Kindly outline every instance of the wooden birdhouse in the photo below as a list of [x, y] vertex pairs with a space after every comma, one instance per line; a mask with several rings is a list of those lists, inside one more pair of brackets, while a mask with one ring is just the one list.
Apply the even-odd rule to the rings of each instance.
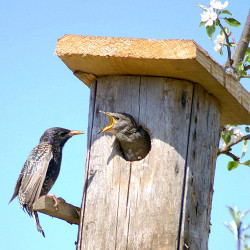
[[[67, 35], [58, 40], [56, 54], [79, 79], [91, 89], [89, 112], [88, 139], [85, 170], [85, 181], [83, 193], [77, 249], [207, 249], [210, 223], [210, 216], [216, 156], [220, 135], [220, 125], [231, 124], [250, 124], [249, 104], [250, 94], [197, 44], [191, 40], [165, 40], [95, 37]], [[107, 117], [99, 113], [100, 110], [111, 112], [123, 112], [132, 115], [139, 124], [149, 131], [151, 139], [151, 150], [144, 159], [129, 163], [118, 154], [114, 146], [115, 136], [108, 134], [96, 134], [109, 123]]]

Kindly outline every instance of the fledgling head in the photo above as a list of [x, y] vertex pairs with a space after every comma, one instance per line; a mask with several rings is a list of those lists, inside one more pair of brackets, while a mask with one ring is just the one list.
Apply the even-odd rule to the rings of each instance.
[[106, 112], [100, 111], [100, 112], [105, 114], [106, 115], [110, 118], [110, 124], [100, 131], [98, 133], [108, 132], [113, 134], [115, 135], [120, 132], [124, 131], [128, 131], [133, 128], [137, 128], [137, 125], [134, 119], [131, 115], [124, 113], [116, 113]]
[[73, 136], [78, 134], [82, 134], [84, 133], [83, 131], [71, 130], [66, 129], [58, 127], [54, 127], [46, 130], [40, 139], [40, 143], [45, 142], [49, 143], [55, 146], [58, 146], [63, 147], [67, 140]]

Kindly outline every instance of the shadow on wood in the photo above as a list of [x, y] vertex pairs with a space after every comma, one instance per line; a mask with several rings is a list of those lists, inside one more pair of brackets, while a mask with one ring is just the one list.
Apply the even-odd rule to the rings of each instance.
[[88, 178], [84, 185], [84, 190], [83, 195], [84, 195], [87, 189], [91, 183], [96, 174], [97, 171], [93, 171], [95, 172], [89, 174], [91, 175], [90, 178]]
[[65, 202], [60, 201], [58, 207], [58, 209], [56, 209], [54, 199], [47, 196], [42, 196], [38, 201], [33, 204], [33, 208], [34, 210], [51, 216], [60, 219], [64, 220], [71, 224], [75, 224], [79, 225], [80, 219], [80, 208], [72, 205]]

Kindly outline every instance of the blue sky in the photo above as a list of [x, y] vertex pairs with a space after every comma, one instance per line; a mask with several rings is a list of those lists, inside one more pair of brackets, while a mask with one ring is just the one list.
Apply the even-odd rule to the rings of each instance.
[[[138, 0], [116, 1], [112, 0], [102, 1], [67, 1], [63, 0], [46, 1], [2, 1], [0, 8], [0, 32], [1, 54], [0, 66], [1, 70], [0, 79], [1, 93], [0, 104], [1, 124], [0, 122], [1, 140], [0, 148], [1, 176], [0, 186], [2, 197], [1, 207], [0, 248], [5, 250], [20, 249], [75, 249], [74, 243], [77, 238], [77, 226], [40, 214], [40, 221], [46, 235], [45, 239], [37, 231], [33, 219], [23, 212], [16, 198], [9, 206], [8, 204], [13, 192], [16, 180], [23, 165], [32, 148], [37, 145], [40, 137], [47, 128], [56, 126], [87, 131], [88, 117], [89, 89], [80, 81], [71, 72], [58, 57], [54, 56], [57, 39], [67, 34], [169, 39], [193, 39], [206, 50], [214, 59], [223, 64], [225, 59], [213, 50], [214, 44], [207, 38], [204, 27], [199, 28], [201, 9], [196, 6], [194, 1], [170, 1], [156, 0], [146, 1]], [[233, 237], [227, 229], [223, 226], [222, 221], [231, 221], [231, 217], [224, 206], [236, 204], [242, 210], [250, 206], [249, 199], [250, 195], [249, 186], [250, 173], [248, 167], [240, 167], [234, 171], [228, 172], [226, 168], [226, 164], [229, 158], [222, 156], [218, 159], [216, 169], [212, 213], [212, 224], [209, 244], [209, 248], [214, 250], [225, 249], [231, 250], [235, 249], [235, 243]], [[67, 202], [80, 206], [83, 186], [85, 155], [87, 134], [74, 137], [68, 141], [64, 148], [61, 172], [58, 179], [51, 192], [63, 197]], [[228, 8], [240, 22], [244, 23], [248, 12], [249, 0], [234, 0], [229, 2]], [[233, 29], [236, 39], [239, 39], [241, 29]], [[202, 0], [198, 3], [208, 6], [210, 2]], [[243, 81], [246, 88], [250, 90], [249, 83]]]

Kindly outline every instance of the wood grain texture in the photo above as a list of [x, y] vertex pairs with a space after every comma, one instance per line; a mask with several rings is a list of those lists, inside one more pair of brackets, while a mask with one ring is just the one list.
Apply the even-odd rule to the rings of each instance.
[[47, 196], [43, 196], [33, 204], [33, 207], [34, 211], [37, 211], [66, 221], [71, 224], [79, 224], [80, 220], [80, 208], [67, 203], [60, 201], [57, 210], [55, 206], [55, 201], [51, 198]]
[[[196, 162], [188, 159], [189, 143], [194, 124], [193, 113], [202, 115], [202, 111], [206, 110], [207, 101], [205, 92], [202, 88], [199, 112], [192, 112], [195, 101], [196, 86], [190, 82], [181, 80], [159, 77], [119, 76], [108, 76], [106, 77], [98, 77], [91, 87], [91, 96], [89, 118], [88, 141], [85, 176], [85, 186], [83, 198], [81, 220], [78, 238], [78, 249], [175, 249], [184, 242], [184, 233], [182, 225], [193, 208], [183, 198], [189, 194], [186, 183], [188, 168], [194, 169]], [[107, 133], [97, 134], [109, 122], [107, 117], [99, 113], [99, 109], [104, 111], [129, 113], [150, 132], [152, 143], [152, 148], [147, 157], [141, 161], [130, 163], [121, 158], [114, 149], [114, 136]], [[214, 118], [215, 127], [206, 127], [207, 131], [200, 127], [198, 132], [202, 134], [202, 139], [197, 145], [197, 156], [202, 150], [216, 153], [217, 145], [209, 143], [203, 140], [206, 133], [214, 138], [220, 133], [217, 122], [219, 118], [219, 109], [214, 97], [208, 94], [210, 102], [209, 109], [204, 115], [209, 117], [209, 123]], [[207, 159], [202, 158], [206, 163], [207, 171], [203, 169], [206, 181], [212, 185], [214, 159], [210, 155]], [[204, 194], [206, 208], [210, 207], [211, 202], [210, 189], [206, 189]], [[188, 234], [190, 240], [194, 233], [199, 233], [200, 229], [197, 225], [197, 232], [194, 227]], [[197, 176], [194, 186], [202, 184]], [[208, 235], [206, 233], [204, 241], [206, 243]], [[207, 182], [202, 189], [207, 188]], [[197, 238], [193, 240], [201, 240]]]
[[183, 192], [184, 194], [183, 199], [182, 210], [183, 214], [180, 222], [181, 226], [179, 242], [180, 249], [208, 249], [208, 238], [210, 230], [210, 217], [213, 189], [213, 185], [215, 166], [217, 156], [216, 149], [219, 143], [220, 115], [218, 101], [197, 84], [194, 84], [194, 90], [189, 137], [187, 157], [185, 169], [185, 180]]
[[110, 75], [133, 75], [158, 76], [176, 78], [190, 81], [199, 84], [209, 93], [216, 97], [219, 101], [221, 108], [221, 124], [250, 124], [250, 93], [246, 90], [215, 61], [198, 44], [191, 40], [177, 40], [143, 39], [121, 38], [80, 36], [72, 35], [67, 35], [58, 40], [56, 53], [68, 67], [74, 72], [82, 72], [77, 77], [89, 86], [95, 77]]

